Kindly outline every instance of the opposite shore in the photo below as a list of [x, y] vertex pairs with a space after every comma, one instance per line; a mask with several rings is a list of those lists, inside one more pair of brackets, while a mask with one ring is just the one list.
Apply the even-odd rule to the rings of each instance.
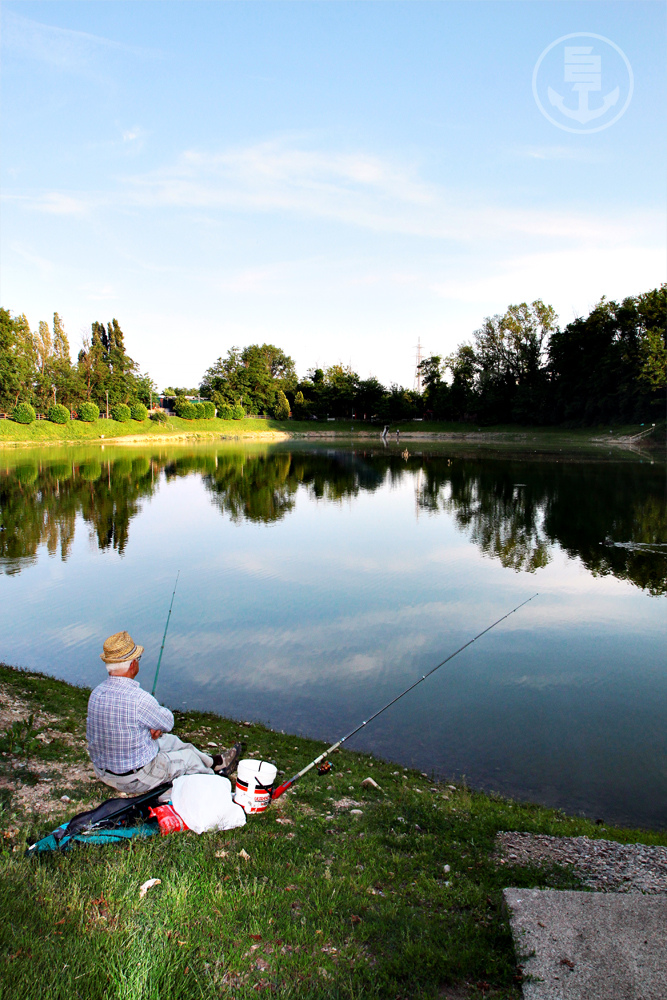
[[[272, 442], [291, 440], [329, 440], [333, 439], [381, 441], [382, 425], [357, 421], [313, 422], [246, 418], [238, 420], [186, 420], [171, 415], [165, 424], [151, 421], [121, 423], [111, 420], [99, 420], [89, 423], [71, 421], [63, 425], [40, 421], [25, 426], [9, 420], [0, 420], [0, 448], [60, 445], [95, 444], [131, 445], [186, 441], [242, 440]], [[608, 428], [579, 428], [502, 426], [478, 427], [468, 424], [406, 421], [390, 424], [386, 443], [415, 442], [441, 442], [524, 447], [546, 451], [571, 448], [659, 449], [665, 447], [665, 426], [632, 425]]]

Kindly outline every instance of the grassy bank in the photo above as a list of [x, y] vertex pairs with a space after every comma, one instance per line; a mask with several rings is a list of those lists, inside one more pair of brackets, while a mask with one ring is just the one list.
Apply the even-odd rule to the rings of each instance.
[[164, 423], [158, 423], [149, 419], [124, 423], [103, 419], [88, 423], [76, 419], [60, 426], [44, 419], [28, 425], [22, 425], [10, 420], [0, 420], [0, 445], [16, 445], [101, 442], [112, 441], [154, 441], [166, 438], [204, 437], [234, 438], [239, 437], [282, 436], [286, 425], [277, 421], [251, 419], [233, 420], [186, 420], [173, 416]]
[[[87, 691], [40, 675], [0, 666], [2, 837], [0, 908], [0, 998], [109, 999], [251, 997], [263, 992], [283, 998], [428, 998], [517, 1000], [520, 978], [500, 897], [503, 886], [576, 887], [576, 879], [563, 869], [529, 869], [499, 862], [493, 842], [497, 831], [512, 830], [667, 844], [666, 834], [599, 827], [559, 812], [431, 782], [427, 776], [350, 750], [333, 755], [334, 773], [321, 777], [311, 774], [261, 816], [250, 817], [246, 828], [228, 833], [182, 834], [116, 847], [84, 847], [69, 854], [27, 860], [22, 853], [25, 842], [53, 828], [57, 822], [113, 794], [88, 776], [84, 737]], [[176, 732], [200, 744], [228, 745], [241, 736], [256, 755], [274, 759], [288, 774], [322, 751], [321, 743], [201, 713], [178, 714]], [[139, 886], [151, 877], [162, 881], [140, 901]], [[32, 737], [19, 723], [34, 713]], [[361, 786], [370, 775], [381, 790]], [[4, 735], [14, 719], [14, 737]]]
[[[279, 439], [287, 437], [317, 439], [338, 438], [380, 441], [381, 426], [357, 421], [278, 421], [273, 419], [209, 420], [185, 420], [171, 415], [165, 424], [149, 420], [124, 423], [102, 419], [89, 423], [75, 420], [61, 426], [45, 420], [22, 425], [10, 420], [0, 420], [0, 447], [86, 443], [138, 443], [185, 439]], [[590, 447], [599, 449], [600, 445], [627, 443], [631, 439], [647, 430], [641, 425], [573, 429], [505, 425], [482, 427], [462, 423], [401, 421], [391, 424], [388, 442], [395, 443], [397, 430], [402, 441], [427, 440], [456, 440], [482, 444], [504, 445], [544, 450]], [[665, 443], [665, 427], [661, 424], [649, 437], [642, 440], [642, 446]]]

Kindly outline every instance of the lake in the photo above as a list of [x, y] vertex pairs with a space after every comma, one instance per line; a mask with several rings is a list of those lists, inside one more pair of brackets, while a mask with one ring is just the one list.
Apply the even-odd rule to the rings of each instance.
[[532, 454], [410, 442], [383, 447], [379, 440], [352, 444], [167, 445], [0, 451], [0, 659], [92, 687], [106, 676], [99, 658], [105, 636], [124, 628], [146, 648], [139, 679], [150, 690], [177, 570], [181, 570], [156, 695], [171, 707], [204, 709], [323, 739], [336, 739], [499, 617], [537, 592], [539, 596], [468, 648], [348, 744], [427, 772], [611, 822], [667, 827], [667, 526], [664, 461], [605, 452]]

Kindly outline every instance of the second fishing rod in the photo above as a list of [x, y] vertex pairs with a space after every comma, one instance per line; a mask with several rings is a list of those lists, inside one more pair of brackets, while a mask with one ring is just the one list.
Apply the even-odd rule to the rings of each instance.
[[172, 595], [168, 613], [164, 631], [163, 638], [159, 654], [157, 664], [151, 695], [155, 695], [163, 652], [168, 628], [178, 581], [180, 574], [180, 570], [178, 570], [176, 579]]

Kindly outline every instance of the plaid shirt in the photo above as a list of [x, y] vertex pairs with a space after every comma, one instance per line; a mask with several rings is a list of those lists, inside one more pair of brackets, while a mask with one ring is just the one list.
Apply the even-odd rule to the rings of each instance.
[[159, 729], [166, 732], [170, 731], [175, 723], [172, 713], [160, 705], [154, 697], [143, 690], [137, 681], [127, 678], [110, 676], [92, 691], [88, 702], [87, 731], [88, 750], [92, 761], [98, 768], [120, 774], [143, 766], [152, 760], [158, 752], [157, 742], [151, 738], [150, 729]]

